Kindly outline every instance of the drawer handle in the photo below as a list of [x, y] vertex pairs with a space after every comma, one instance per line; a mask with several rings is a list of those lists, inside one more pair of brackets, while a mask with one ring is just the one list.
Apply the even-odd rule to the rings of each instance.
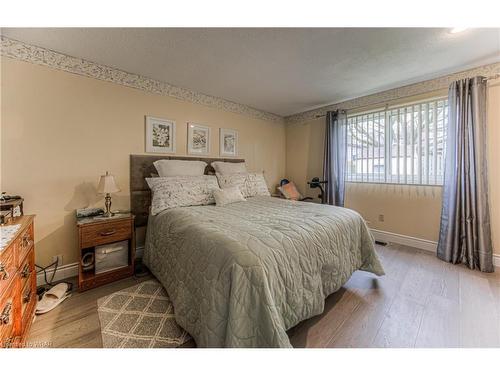
[[28, 278], [29, 274], [30, 276], [31, 271], [29, 265], [30, 264], [25, 264], [25, 267], [24, 265], [23, 269], [20, 274], [21, 276], [21, 278]]
[[9, 324], [10, 320], [10, 314], [12, 306], [11, 302], [10, 304], [9, 302], [4, 308], [0, 316], [0, 324], [5, 324], [5, 325]]
[[7, 348], [5, 349], [11, 348], [13, 347], [14, 339], [15, 338], [12, 337], [5, 339], [4, 343], [3, 348]]
[[9, 274], [6, 269], [4, 265], [0, 262], [0, 280], [5, 280], [9, 278]]
[[29, 233], [26, 233], [22, 238], [22, 245], [23, 249], [29, 248], [31, 245], [32, 241]]
[[32, 295], [31, 288], [23, 297], [23, 303], [27, 303], [30, 302], [31, 298], [31, 293]]
[[105, 231], [98, 233], [102, 236], [108, 236], [112, 235], [116, 233], [116, 230], [114, 229], [110, 229], [112, 230]]

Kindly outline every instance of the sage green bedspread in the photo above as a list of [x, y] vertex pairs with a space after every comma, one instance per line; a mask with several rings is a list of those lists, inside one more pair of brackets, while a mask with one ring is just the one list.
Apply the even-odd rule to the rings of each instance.
[[176, 321], [192, 335], [199, 347], [291, 347], [286, 331], [301, 321], [323, 312], [325, 298], [343, 285], [355, 270], [362, 270], [383, 276], [384, 271], [374, 250], [373, 239], [364, 221], [358, 213], [348, 209], [311, 203], [297, 202], [269, 197], [255, 197], [219, 208], [213, 205], [169, 209], [149, 219], [144, 262], [165, 287], [174, 304]]

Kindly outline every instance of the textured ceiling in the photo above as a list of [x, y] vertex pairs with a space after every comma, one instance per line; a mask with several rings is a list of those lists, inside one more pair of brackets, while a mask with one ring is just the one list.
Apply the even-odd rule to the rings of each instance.
[[470, 29], [458, 34], [449, 34], [449, 29], [395, 28], [366, 29], [360, 28], [302, 29], [178, 29], [156, 28], [45, 28], [4, 28], [1, 33], [7, 37], [99, 63], [233, 101], [284, 116], [321, 106], [420, 81], [464, 69], [500, 61], [500, 29]]

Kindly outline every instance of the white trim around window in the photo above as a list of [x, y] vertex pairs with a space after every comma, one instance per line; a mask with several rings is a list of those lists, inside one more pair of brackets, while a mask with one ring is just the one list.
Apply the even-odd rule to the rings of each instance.
[[348, 116], [346, 137], [347, 151], [346, 182], [382, 183], [420, 185], [442, 185], [444, 174], [444, 160], [447, 120], [448, 122], [448, 104], [446, 98], [440, 97], [424, 101], [411, 103]]

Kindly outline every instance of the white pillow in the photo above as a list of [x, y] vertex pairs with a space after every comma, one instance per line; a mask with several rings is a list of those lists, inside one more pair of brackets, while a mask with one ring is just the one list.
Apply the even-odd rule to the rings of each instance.
[[227, 175], [223, 175], [216, 173], [217, 179], [221, 188], [224, 189], [228, 187], [235, 186], [239, 187], [242, 193], [245, 198], [256, 196], [270, 196], [270, 194], [266, 182], [262, 173], [240, 173]]
[[175, 160], [161, 159], [163, 160], [158, 160], [153, 163], [160, 177], [183, 176], [197, 176], [204, 175], [205, 170], [207, 163], [203, 161], [189, 160]]
[[222, 189], [217, 189], [213, 192], [215, 200], [217, 206], [224, 206], [231, 203], [242, 201], [246, 201], [242, 194], [240, 189], [236, 186], [231, 186], [233, 187], [229, 187]]
[[246, 166], [244, 162], [239, 163], [225, 162], [216, 161], [211, 163], [216, 173], [223, 175], [239, 173], [247, 173], [247, 171]]
[[207, 205], [215, 203], [213, 191], [219, 188], [218, 187], [216, 176], [206, 175], [200, 176], [185, 176], [169, 177], [145, 178], [152, 192], [151, 214], [155, 215], [166, 209], [179, 207], [203, 205]]

